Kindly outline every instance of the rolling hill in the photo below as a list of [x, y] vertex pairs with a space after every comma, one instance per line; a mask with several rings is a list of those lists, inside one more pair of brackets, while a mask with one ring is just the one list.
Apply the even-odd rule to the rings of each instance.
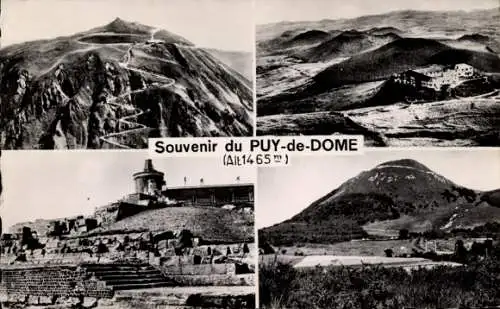
[[435, 32], [436, 33], [445, 33], [451, 35], [462, 35], [466, 33], [481, 33], [496, 39], [500, 38], [500, 34], [497, 30], [500, 26], [500, 10], [498, 8], [480, 10], [468, 11], [459, 10], [455, 11], [423, 11], [409, 10], [395, 11], [373, 15], [368, 15], [347, 19], [326, 19], [315, 21], [283, 22], [259, 25], [257, 27], [257, 41], [262, 42], [280, 36], [283, 32], [292, 33], [299, 32], [305, 29], [321, 29], [325, 31], [335, 30], [362, 29], [374, 29], [381, 28], [383, 32], [385, 28], [393, 28], [406, 33], [418, 34]]
[[307, 62], [325, 62], [336, 58], [350, 56], [366, 50], [384, 45], [400, 38], [400, 36], [392, 32], [373, 35], [366, 33], [353, 30], [345, 31], [334, 37], [328, 40], [324, 41], [320, 44], [309, 49], [303, 52], [299, 52], [295, 56]]
[[252, 134], [253, 122], [253, 101], [251, 82], [226, 62], [220, 60], [211, 53], [195, 46], [186, 39], [162, 29], [116, 19], [109, 24], [70, 36], [30, 42], [9, 46], [0, 50], [0, 87], [2, 148], [7, 149], [144, 148], [148, 137], [217, 136], [246, 136]]
[[488, 36], [487, 35], [483, 35], [479, 33], [474, 33], [470, 34], [465, 34], [458, 38], [457, 41], [459, 42], [472, 43], [481, 44], [485, 46], [486, 50], [493, 53], [500, 54], [500, 39], [498, 36], [497, 38]]
[[399, 36], [403, 34], [403, 31], [394, 27], [388, 26], [384, 26], [386, 27], [374, 27], [367, 30], [365, 32], [372, 35], [389, 35], [394, 34]]
[[459, 41], [471, 41], [481, 43], [486, 43], [490, 40], [488, 36], [482, 35], [478, 33], [473, 33], [475, 34], [466, 34], [462, 36], [457, 39]]
[[[268, 104], [277, 104], [281, 102], [293, 103], [306, 98], [313, 98], [318, 95], [346, 85], [357, 85], [368, 82], [388, 80], [394, 73], [400, 73], [410, 69], [416, 69], [426, 67], [434, 64], [439, 65], [451, 65], [459, 63], [467, 63], [484, 72], [500, 73], [500, 57], [491, 53], [455, 48], [432, 39], [416, 38], [400, 38], [375, 49], [355, 54], [347, 60], [329, 66], [312, 77], [306, 83], [293, 87], [275, 95], [259, 99], [259, 105], [266, 109]], [[262, 114], [259, 107], [258, 114]], [[326, 56], [321, 53], [317, 56]]]
[[[414, 38], [400, 38], [375, 49], [355, 54], [347, 60], [329, 66], [315, 75], [305, 83], [291, 88], [286, 91], [258, 100], [263, 111], [270, 105], [275, 105], [281, 102], [288, 104], [307, 98], [313, 98], [320, 94], [328, 92], [347, 85], [358, 85], [363, 83], [388, 80], [395, 73], [400, 73], [410, 69], [416, 69], [426, 67], [434, 64], [439, 65], [453, 65], [459, 63], [467, 63], [484, 72], [500, 73], [500, 58], [492, 53], [455, 48], [432, 39]], [[335, 52], [331, 50], [325, 53], [320, 52], [316, 54], [319, 58], [328, 59], [330, 54], [340, 55], [338, 48]], [[363, 107], [365, 102], [361, 102], [355, 107]], [[258, 114], [264, 114], [259, 107]], [[367, 106], [374, 105], [369, 102]], [[319, 48], [322, 44], [314, 47]], [[308, 50], [310, 52], [315, 48]]]
[[289, 42], [293, 42], [297, 44], [313, 44], [321, 42], [326, 39], [330, 37], [331, 35], [330, 33], [320, 30], [309, 30], [304, 32], [300, 33], [289, 40]]
[[448, 46], [431, 39], [415, 38], [402, 38], [385, 45], [372, 51], [356, 55], [345, 61], [331, 66], [319, 73], [313, 78], [316, 84], [314, 88], [326, 90], [343, 85], [385, 79], [389, 78], [392, 74], [433, 64], [447, 64], [466, 63], [480, 70], [488, 72], [500, 72], [500, 58], [493, 54], [454, 48]]
[[300, 213], [281, 223], [261, 230], [262, 237], [271, 243], [277, 245], [303, 243], [329, 243], [365, 237], [370, 231], [407, 229], [416, 232], [421, 232], [438, 229], [449, 230], [456, 228], [470, 228], [491, 221], [500, 222], [500, 209], [489, 204], [491, 197], [483, 199], [483, 193], [460, 186], [413, 160], [402, 159], [381, 164], [350, 179], [331, 192], [314, 202]]

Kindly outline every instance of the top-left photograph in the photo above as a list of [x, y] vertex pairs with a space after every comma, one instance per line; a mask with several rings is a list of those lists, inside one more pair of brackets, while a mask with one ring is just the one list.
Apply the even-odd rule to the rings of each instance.
[[254, 131], [254, 99], [253, 91], [254, 31], [251, 0], [32, 0], [1, 0], [0, 97], [0, 149], [136, 149], [147, 148], [147, 138], [166, 137], [252, 136]]

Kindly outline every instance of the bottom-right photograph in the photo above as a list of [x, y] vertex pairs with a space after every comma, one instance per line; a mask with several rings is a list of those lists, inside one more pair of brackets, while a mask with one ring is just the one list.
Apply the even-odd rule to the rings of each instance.
[[285, 309], [304, 308], [490, 308], [500, 306], [500, 151], [487, 149], [391, 150], [366, 151], [363, 155], [347, 156], [306, 156], [295, 158], [289, 167], [259, 168], [256, 217], [258, 226], [259, 258], [259, 308]]

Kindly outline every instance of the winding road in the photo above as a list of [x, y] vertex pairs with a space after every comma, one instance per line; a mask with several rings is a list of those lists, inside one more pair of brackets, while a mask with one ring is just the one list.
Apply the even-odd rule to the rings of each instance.
[[[156, 39], [155, 34], [161, 29], [151, 29], [148, 39], [146, 35], [140, 35], [130, 34], [130, 36], [141, 36], [143, 41], [139, 42], [132, 40], [134, 42], [110, 42], [102, 43], [93, 41], [92, 37], [98, 36], [103, 37], [110, 36], [108, 37], [123, 35], [118, 33], [106, 32], [93, 33], [77, 38], [78, 43], [82, 45], [81, 48], [71, 51], [59, 59], [47, 69], [41, 72], [41, 76], [47, 74], [56, 70], [56, 76], [59, 69], [63, 65], [69, 54], [76, 54], [95, 50], [104, 45], [123, 54], [117, 65], [125, 70], [136, 72], [150, 80], [148, 85], [143, 84], [143, 89], [129, 90], [116, 96], [111, 97], [106, 97], [104, 104], [118, 107], [125, 110], [126, 116], [119, 118], [113, 128], [107, 129], [99, 139], [100, 148], [112, 148], [127, 149], [138, 148], [133, 143], [133, 139], [139, 137], [148, 137], [150, 131], [154, 129], [143, 124], [138, 121], [138, 117], [150, 112], [149, 108], [145, 110], [131, 104], [129, 100], [122, 100], [133, 94], [139, 93], [153, 89], [159, 89], [171, 87], [177, 84], [175, 80], [157, 73], [131, 66], [131, 63], [134, 57], [134, 47], [138, 47], [153, 43], [161, 43], [166, 41], [160, 39]], [[164, 59], [141, 53], [140, 57], [168, 63], [178, 64], [170, 59]], [[64, 101], [72, 99], [66, 95], [58, 83], [54, 83], [55, 90], [60, 93]], [[254, 90], [236, 74], [235, 77], [242, 85], [250, 91]], [[160, 131], [165, 130], [166, 125], [163, 120], [160, 124]], [[221, 61], [222, 66], [229, 71], [232, 69]], [[199, 49], [194, 46], [183, 46], [183, 48], [190, 49]], [[251, 110], [254, 106], [249, 106], [242, 102], [244, 106]], [[127, 47], [125, 53], [123, 47]]]
[[[122, 107], [129, 107], [134, 110], [133, 114], [125, 116], [119, 119], [118, 120], [118, 129], [125, 126], [126, 130], [106, 134], [99, 139], [104, 143], [101, 147], [105, 144], [113, 148], [130, 149], [132, 148], [121, 142], [121, 138], [132, 134], [143, 133], [147, 133], [151, 128], [137, 122], [137, 118], [150, 110], [145, 111], [133, 105], [126, 105], [117, 103], [118, 100], [135, 93], [146, 91], [153, 88], [165, 88], [170, 87], [175, 84], [175, 80], [161, 75], [136, 68], [130, 67], [130, 61], [133, 57], [132, 52], [134, 45], [132, 42], [124, 55], [124, 61], [119, 63], [119, 66], [127, 70], [136, 72], [146, 76], [149, 76], [162, 82], [162, 84], [148, 87], [146, 85], [144, 88], [123, 93], [116, 97], [106, 99], [106, 104]], [[159, 30], [155, 29], [151, 31], [150, 41], [159, 41], [154, 39], [154, 35]]]

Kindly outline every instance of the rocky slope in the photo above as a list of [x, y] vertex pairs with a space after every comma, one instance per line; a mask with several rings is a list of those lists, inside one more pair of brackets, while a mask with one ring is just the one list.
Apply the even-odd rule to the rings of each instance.
[[0, 51], [0, 104], [2, 149], [103, 148], [146, 148], [148, 137], [185, 136], [246, 136], [252, 134], [253, 112], [251, 82], [208, 52], [198, 48], [183, 38], [164, 30], [117, 19], [110, 24], [68, 37], [60, 37], [52, 40], [36, 41], [6, 47]]
[[475, 191], [456, 184], [414, 160], [402, 159], [381, 164], [350, 179], [328, 194], [314, 202], [304, 210], [287, 221], [262, 230], [262, 235], [272, 243], [280, 244], [303, 242], [313, 242], [326, 243], [364, 237], [369, 233], [400, 230], [404, 228], [418, 233], [435, 229], [448, 230], [455, 228], [468, 228], [494, 221], [500, 222], [500, 210], [495, 202], [497, 198], [495, 191], [487, 193]]

